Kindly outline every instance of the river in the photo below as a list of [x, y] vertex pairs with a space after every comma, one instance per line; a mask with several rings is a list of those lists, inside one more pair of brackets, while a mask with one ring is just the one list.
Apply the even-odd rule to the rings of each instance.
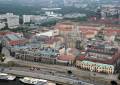
[[19, 78], [17, 78], [13, 81], [6, 81], [0, 80], [0, 85], [25, 85], [19, 81]]
[[[0, 80], [0, 85], [26, 85], [28, 84], [24, 84], [18, 80], [20, 79], [18, 78], [17, 78], [13, 81], [6, 81]], [[59, 85], [61, 84], [56, 84]]]

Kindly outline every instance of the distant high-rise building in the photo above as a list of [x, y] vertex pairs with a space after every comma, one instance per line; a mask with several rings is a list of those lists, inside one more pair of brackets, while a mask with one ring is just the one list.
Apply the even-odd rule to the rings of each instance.
[[2, 26], [7, 25], [7, 27], [11, 29], [16, 28], [20, 25], [19, 22], [19, 16], [17, 15], [12, 14], [14, 13], [8, 13], [0, 15], [1, 26], [4, 27]]
[[106, 20], [107, 23], [119, 24], [120, 22], [120, 6], [114, 5], [103, 5], [101, 8], [101, 19]]
[[80, 0], [64, 0], [64, 6], [75, 6], [76, 7], [77, 5], [77, 8], [80, 3]]
[[[72, 31], [71, 31], [66, 35], [66, 39], [67, 47], [70, 48], [75, 48], [76, 46], [76, 42], [84, 40], [83, 39], [83, 35], [81, 31], [80, 31], [78, 26], [74, 26], [72, 27]], [[77, 44], [78, 46], [78, 43]]]
[[32, 15], [23, 15], [23, 23], [27, 23], [31, 21], [31, 19]]
[[20, 24], [19, 23], [19, 16], [15, 15], [7, 17], [7, 22], [8, 28], [13, 29], [13, 28], [17, 28]]
[[101, 8], [101, 14], [102, 18], [106, 18], [113, 17], [113, 19], [116, 14], [117, 17], [115, 18], [119, 18], [120, 12], [120, 6], [108, 5], [103, 5]]
[[102, 9], [98, 8], [96, 13], [96, 17], [97, 19], [101, 19], [102, 15], [101, 17], [101, 10]]
[[0, 23], [0, 29], [4, 28], [5, 27], [5, 23], [1, 22], [3, 23]]

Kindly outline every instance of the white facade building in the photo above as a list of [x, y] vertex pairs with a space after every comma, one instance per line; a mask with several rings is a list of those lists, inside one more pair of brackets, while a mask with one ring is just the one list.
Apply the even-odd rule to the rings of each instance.
[[0, 15], [0, 19], [7, 19], [7, 17], [9, 17], [13, 16], [13, 13], [8, 13]]
[[39, 22], [48, 18], [45, 16], [35, 15], [31, 17], [31, 21], [34, 22]]
[[63, 14], [59, 14], [52, 12], [54, 11], [46, 11], [45, 14], [46, 15], [49, 17], [61, 17], [62, 15]]
[[26, 23], [31, 21], [31, 19], [32, 15], [23, 15], [23, 23]]
[[107, 17], [117, 15], [117, 14], [120, 15], [120, 6], [112, 5], [102, 5], [101, 10], [102, 19], [105, 19]]
[[1, 24], [2, 28], [5, 24], [3, 26], [3, 23], [7, 23], [8, 27], [8, 28], [12, 29], [18, 27], [19, 25], [19, 16], [17, 15], [12, 14], [14, 13], [8, 13], [0, 15], [0, 20], [5, 20], [0, 22], [2, 22], [2, 26]]
[[0, 29], [1, 29], [5, 27], [5, 23], [0, 23]]
[[46, 36], [50, 37], [59, 35], [59, 30], [52, 30], [45, 32], [37, 33], [36, 36]]
[[19, 16], [15, 15], [7, 17], [7, 21], [8, 27], [9, 28], [11, 29], [16, 28], [20, 25], [19, 22]]

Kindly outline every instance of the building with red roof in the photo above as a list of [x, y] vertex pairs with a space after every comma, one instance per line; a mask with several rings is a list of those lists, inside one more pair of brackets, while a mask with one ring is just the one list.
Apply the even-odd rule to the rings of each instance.
[[120, 29], [113, 29], [109, 28], [111, 29], [105, 29], [103, 30], [104, 34], [105, 38], [104, 36], [105, 40], [111, 41], [114, 41], [115, 40], [115, 36], [118, 34], [120, 34]]
[[[92, 69], [92, 65], [91, 64], [95, 65], [96, 67], [95, 66], [94, 71], [100, 72], [111, 73], [115, 72], [118, 70], [115, 68], [119, 68], [117, 67], [120, 63], [120, 52], [119, 48], [117, 48], [114, 46], [109, 45], [109, 47], [107, 42], [107, 44], [100, 42], [102, 43], [97, 43], [91, 44], [88, 46], [86, 51], [85, 52], [81, 52], [80, 56], [76, 58], [76, 66], [81, 68], [84, 69], [90, 70]], [[110, 68], [107, 68], [108, 67]]]
[[6, 47], [10, 47], [18, 45], [22, 45], [26, 43], [27, 41], [28, 40], [24, 38], [22, 33], [18, 33], [10, 32], [6, 32], [2, 34], [3, 36], [3, 43]]
[[59, 30], [60, 35], [65, 35], [66, 37], [66, 34], [72, 31], [74, 30], [72, 29], [76, 29], [79, 28], [78, 32], [79, 30], [82, 34], [83, 32], [84, 37], [87, 38], [92, 38], [96, 35], [99, 30], [99, 27], [91, 26], [86, 26], [82, 25], [84, 26], [79, 25], [75, 26], [75, 24], [71, 23], [59, 23], [54, 27]]
[[57, 61], [58, 63], [69, 64], [73, 64], [73, 62], [74, 62], [76, 57], [72, 55], [68, 55], [65, 54], [61, 55], [57, 57]]

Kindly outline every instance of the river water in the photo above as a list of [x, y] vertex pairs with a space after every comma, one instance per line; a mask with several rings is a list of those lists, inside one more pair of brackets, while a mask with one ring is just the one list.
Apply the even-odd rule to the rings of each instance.
[[[19, 78], [17, 78], [13, 81], [6, 81], [0, 80], [0, 85], [28, 85], [26, 84], [25, 84], [19, 81]], [[57, 85], [58, 85], [58, 84], [57, 83]], [[59, 85], [60, 85], [60, 84], [59, 83]]]
[[17, 78], [13, 81], [6, 81], [0, 80], [0, 85], [24, 85], [24, 84], [20, 82], [18, 78]]

